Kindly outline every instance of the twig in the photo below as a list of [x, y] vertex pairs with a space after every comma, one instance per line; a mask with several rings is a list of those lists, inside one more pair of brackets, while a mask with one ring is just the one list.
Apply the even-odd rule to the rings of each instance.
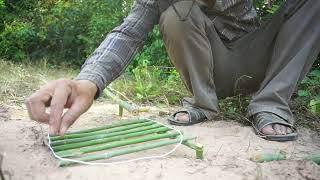
[[256, 180], [262, 180], [262, 170], [260, 164], [257, 164], [257, 169], [256, 167], [257, 171]]
[[112, 92], [115, 92], [120, 95], [129, 102], [132, 103], [133, 103], [127, 96], [120, 92], [110, 87], [107, 88], [107, 89]]
[[221, 143], [221, 145], [215, 156], [217, 159], [217, 157], [219, 153], [222, 148], [223, 145]]
[[253, 77], [246, 75], [242, 75], [242, 76], [238, 78], [235, 82], [234, 87], [234, 94], [238, 94], [236, 93], [238, 89], [239, 90], [238, 88], [239, 84], [242, 79], [247, 78], [252, 79]]
[[247, 153], [249, 149], [251, 144], [251, 139], [249, 137], [249, 141], [248, 146], [246, 150]]
[[1, 180], [5, 180], [3, 171], [2, 170], [3, 156], [4, 155], [0, 154], [0, 176]]

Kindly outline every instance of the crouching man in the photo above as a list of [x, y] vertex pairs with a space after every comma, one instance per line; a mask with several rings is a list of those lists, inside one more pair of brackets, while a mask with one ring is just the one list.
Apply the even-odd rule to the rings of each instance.
[[[78, 117], [89, 109], [95, 98], [99, 97], [105, 86], [109, 84], [119, 76], [128, 65], [143, 44], [154, 25], [159, 24], [165, 45], [171, 61], [179, 72], [187, 89], [192, 93], [193, 97], [183, 99], [184, 109], [175, 113], [168, 119], [171, 124], [178, 125], [191, 125], [208, 120], [215, 119], [218, 112], [218, 99], [235, 95], [238, 88], [248, 93], [255, 93], [249, 105], [247, 115], [252, 122], [257, 135], [268, 140], [281, 141], [295, 140], [297, 136], [293, 123], [294, 119], [288, 103], [296, 87], [310, 69], [320, 50], [320, 0], [288, 0], [272, 18], [266, 23], [261, 25], [251, 0], [136, 0], [132, 11], [120, 26], [114, 29], [88, 59], [75, 80], [57, 80], [48, 84], [28, 98], [26, 103], [30, 117], [36, 121], [49, 123], [51, 134], [64, 134]], [[51, 110], [49, 114], [45, 112], [45, 106], [50, 106]], [[63, 108], [69, 108], [67, 112], [63, 114]]]

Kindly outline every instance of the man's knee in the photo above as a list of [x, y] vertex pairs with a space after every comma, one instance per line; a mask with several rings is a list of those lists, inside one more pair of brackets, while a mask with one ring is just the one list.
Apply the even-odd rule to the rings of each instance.
[[175, 7], [171, 6], [161, 14], [159, 25], [160, 25], [160, 29], [163, 35], [165, 36], [169, 36], [168, 38], [172, 39], [173, 38], [178, 39], [185, 38], [186, 33], [187, 34], [195, 28], [201, 28], [201, 24], [205, 24], [203, 22], [203, 18], [204, 14], [203, 14], [198, 6], [191, 1], [181, 1], [174, 4], [174, 6]]

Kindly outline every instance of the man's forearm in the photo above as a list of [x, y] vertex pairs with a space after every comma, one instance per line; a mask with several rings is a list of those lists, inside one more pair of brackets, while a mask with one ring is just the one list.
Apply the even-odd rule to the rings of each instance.
[[114, 29], [94, 52], [87, 60], [83, 66], [81, 72], [76, 78], [78, 80], [88, 80], [96, 84], [98, 88], [97, 96], [101, 94], [105, 86], [109, 84], [119, 76], [132, 60], [134, 56], [140, 49], [147, 38], [148, 34], [158, 22], [159, 14], [155, 0], [137, 0], [134, 7], [129, 15], [120, 26]]

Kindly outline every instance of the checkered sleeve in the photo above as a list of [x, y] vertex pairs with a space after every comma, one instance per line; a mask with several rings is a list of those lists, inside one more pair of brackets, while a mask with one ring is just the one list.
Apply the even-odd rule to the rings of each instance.
[[158, 0], [136, 0], [133, 8], [122, 24], [111, 31], [106, 38], [84, 63], [79, 74], [76, 78], [76, 80], [89, 80], [97, 85], [98, 89], [97, 97], [101, 94], [106, 85], [110, 84], [114, 80], [121, 74], [132, 60], [134, 56], [141, 48], [149, 33], [158, 22], [159, 16], [159, 11], [156, 2]]

